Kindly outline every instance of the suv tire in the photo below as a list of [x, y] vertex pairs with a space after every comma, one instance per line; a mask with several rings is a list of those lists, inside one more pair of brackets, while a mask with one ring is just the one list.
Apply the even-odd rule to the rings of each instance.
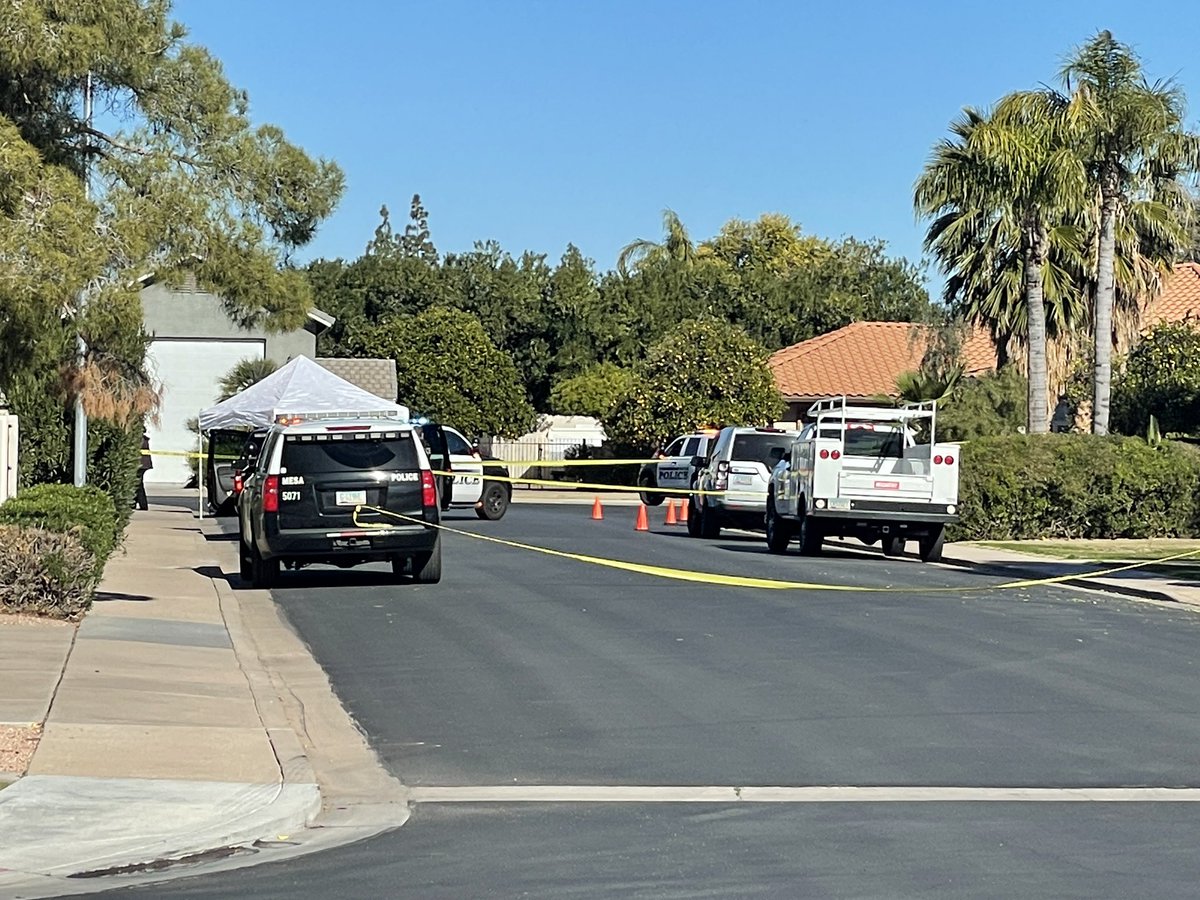
[[790, 522], [779, 517], [775, 508], [774, 495], [768, 495], [765, 521], [766, 539], [768, 548], [771, 552], [779, 554], [785, 553], [792, 538], [792, 527]]
[[715, 511], [708, 507], [707, 504], [701, 503], [700, 507], [699, 522], [699, 537], [706, 539], [715, 539], [720, 536], [721, 526], [720, 522]]
[[664, 501], [664, 495], [659, 493], [651, 493], [647, 489], [657, 487], [650, 475], [646, 473], [639, 478], [640, 498], [643, 503], [648, 506], [660, 506]]
[[264, 559], [256, 547], [251, 546], [250, 553], [251, 582], [255, 588], [268, 589], [275, 586], [278, 581], [280, 570], [280, 562], [278, 558]]
[[[688, 513], [686, 523], [689, 536], [696, 538], [700, 537], [700, 508], [701, 498], [693, 494], [688, 505]], [[697, 489], [697, 484], [693, 482], [692, 487], [693, 491]]]
[[481, 519], [493, 521], [498, 520], [503, 517], [509, 505], [510, 499], [504, 485], [498, 482], [485, 482], [479, 506], [475, 510], [477, 517]]
[[252, 580], [253, 572], [250, 551], [245, 542], [239, 534], [239, 573], [241, 580], [248, 583]]
[[439, 536], [432, 551], [414, 556], [412, 563], [412, 578], [414, 583], [435, 584], [441, 581], [441, 544]]

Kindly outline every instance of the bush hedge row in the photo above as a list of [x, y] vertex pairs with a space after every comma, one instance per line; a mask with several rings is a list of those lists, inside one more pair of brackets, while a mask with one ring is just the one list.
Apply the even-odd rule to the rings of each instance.
[[948, 537], [959, 540], [1013, 540], [1047, 538], [1142, 538], [1195, 536], [1200, 528], [1200, 450], [1174, 441], [1153, 445], [1139, 438], [1069, 434], [995, 436], [968, 441], [962, 447], [960, 492], [961, 520]]
[[95, 559], [84, 547], [76, 533], [60, 533], [37, 527], [0, 525], [0, 610], [75, 619], [90, 605], [97, 582]]
[[24, 490], [0, 506], [0, 524], [44, 529], [53, 532], [74, 534], [92, 559], [96, 583], [101, 578], [107, 561], [118, 544], [121, 534], [122, 523], [110, 494], [96, 487], [86, 486], [82, 488], [64, 484], [39, 484]]

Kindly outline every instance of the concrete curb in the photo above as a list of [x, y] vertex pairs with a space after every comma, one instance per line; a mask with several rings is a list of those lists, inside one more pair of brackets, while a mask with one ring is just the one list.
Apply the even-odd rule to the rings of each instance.
[[[1182, 605], [1189, 605], [1169, 593], [1121, 583], [1120, 581], [1092, 577], [1085, 574], [1058, 582], [1063, 585], [1083, 588], [1145, 599]], [[941, 561], [944, 564], [1001, 576], [1015, 576], [1022, 579], [1037, 580], [1048, 577], [1044, 570], [1027, 567], [1019, 563], [989, 563], [944, 555]]]

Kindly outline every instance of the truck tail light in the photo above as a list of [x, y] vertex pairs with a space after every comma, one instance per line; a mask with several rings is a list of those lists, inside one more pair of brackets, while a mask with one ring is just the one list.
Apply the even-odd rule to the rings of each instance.
[[955, 461], [954, 457], [951, 455], [935, 455], [932, 462], [936, 465], [953, 465]]
[[831, 459], [836, 460], [840, 459], [841, 455], [841, 451], [835, 449], [830, 452]]
[[436, 507], [438, 502], [434, 476], [431, 470], [422, 470], [421, 474], [422, 494], [422, 502], [424, 507]]
[[263, 511], [270, 513], [277, 513], [279, 509], [279, 477], [275, 475], [271, 475], [264, 478], [263, 495]]

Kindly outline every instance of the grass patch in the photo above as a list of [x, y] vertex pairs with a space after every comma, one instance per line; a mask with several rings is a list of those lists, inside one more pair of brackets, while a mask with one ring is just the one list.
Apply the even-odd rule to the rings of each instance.
[[[1147, 540], [1116, 539], [1108, 540], [973, 541], [980, 547], [990, 547], [1041, 556], [1064, 561], [1088, 562], [1114, 566], [1124, 563], [1151, 562], [1143, 568], [1145, 572], [1177, 578], [1200, 580], [1200, 541], [1180, 539], [1151, 539]], [[1184, 553], [1195, 553], [1195, 556], [1160, 563], [1155, 561]]]

